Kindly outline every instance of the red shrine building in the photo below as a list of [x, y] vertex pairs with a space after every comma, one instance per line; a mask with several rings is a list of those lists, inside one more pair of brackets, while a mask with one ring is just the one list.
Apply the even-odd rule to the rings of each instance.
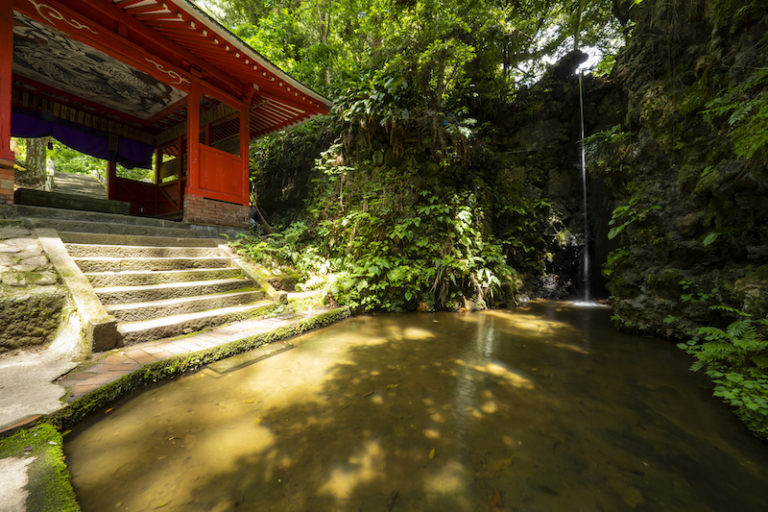
[[[330, 102], [286, 74], [187, 0], [0, 0], [0, 204], [14, 203], [14, 158], [10, 138], [51, 136], [77, 151], [109, 161], [107, 198], [130, 203], [130, 214], [148, 216], [176, 216], [190, 223], [241, 226], [249, 222], [249, 140], [329, 112]], [[154, 184], [117, 177], [117, 165], [155, 169]]]

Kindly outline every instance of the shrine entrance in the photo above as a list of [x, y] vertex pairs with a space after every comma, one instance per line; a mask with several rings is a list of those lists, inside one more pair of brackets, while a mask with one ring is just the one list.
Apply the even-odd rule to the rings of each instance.
[[[328, 112], [330, 102], [283, 72], [187, 0], [13, 0], [0, 6], [0, 204], [14, 203], [14, 159], [10, 138], [51, 136], [77, 151], [110, 161], [107, 183], [108, 198], [130, 203], [130, 214], [146, 216], [176, 216], [189, 223], [242, 226], [249, 222], [249, 140], [291, 126]], [[117, 165], [155, 170], [153, 184], [117, 177]]]

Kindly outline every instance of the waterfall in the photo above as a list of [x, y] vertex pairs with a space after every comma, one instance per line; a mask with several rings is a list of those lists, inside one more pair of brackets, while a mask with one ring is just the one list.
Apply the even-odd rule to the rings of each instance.
[[588, 213], [587, 194], [587, 179], [584, 138], [585, 138], [584, 115], [583, 88], [583, 71], [579, 71], [579, 92], [580, 114], [580, 125], [581, 141], [580, 140], [581, 158], [582, 192], [584, 221], [583, 230], [584, 241], [583, 256], [583, 300], [590, 301], [590, 286], [589, 282], [590, 272], [589, 243]]

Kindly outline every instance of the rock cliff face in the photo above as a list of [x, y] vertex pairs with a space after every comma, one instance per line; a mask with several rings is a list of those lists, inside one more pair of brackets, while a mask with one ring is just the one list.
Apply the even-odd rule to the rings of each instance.
[[[520, 187], [526, 199], [534, 202], [544, 200], [550, 205], [549, 222], [545, 223], [544, 246], [537, 249], [547, 254], [542, 274], [533, 287], [532, 296], [559, 299], [583, 298], [588, 279], [591, 298], [605, 298], [609, 296], [599, 269], [613, 245], [607, 238], [607, 226], [613, 206], [605, 194], [605, 186], [601, 177], [587, 177], [589, 244], [585, 244], [584, 214], [581, 178], [579, 78], [575, 71], [587, 55], [576, 52], [566, 56], [557, 63], [534, 85], [519, 91], [515, 100], [500, 123], [502, 127], [499, 153], [503, 156], [499, 167], [509, 169], [508, 173], [501, 173], [499, 187]], [[584, 116], [586, 133], [605, 130], [617, 123], [616, 105], [621, 105], [623, 99], [610, 80], [588, 76], [583, 77]], [[584, 276], [583, 257], [584, 246], [589, 246], [590, 266], [588, 276]], [[502, 216], [495, 231], [504, 233], [509, 219]]]
[[713, 324], [711, 305], [724, 304], [761, 316], [768, 312], [768, 109], [768, 4], [762, 1], [646, 0], [640, 3], [617, 0], [617, 11], [632, 22], [627, 45], [618, 56], [612, 77], [625, 96], [624, 112], [619, 124], [592, 137], [593, 176], [605, 180], [610, 198], [618, 205], [612, 225], [621, 245], [609, 257], [605, 270], [617, 323], [626, 330], [676, 337], [694, 325]]

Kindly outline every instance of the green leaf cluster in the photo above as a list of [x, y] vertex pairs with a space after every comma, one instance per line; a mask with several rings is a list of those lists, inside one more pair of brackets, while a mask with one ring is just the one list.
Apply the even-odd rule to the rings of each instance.
[[472, 193], [454, 194], [444, 199], [423, 191], [411, 214], [403, 216], [390, 216], [386, 206], [370, 211], [354, 210], [341, 218], [323, 222], [318, 230], [322, 240], [345, 240], [343, 244], [328, 244], [325, 249], [335, 257], [344, 271], [334, 285], [333, 293], [342, 302], [368, 310], [411, 310], [425, 302], [429, 309], [458, 309], [466, 296], [478, 302], [490, 302], [501, 292], [503, 283], [511, 282], [514, 271], [508, 267], [500, 246], [494, 238], [480, 231], [483, 214]]
[[677, 345], [696, 359], [691, 368], [694, 372], [703, 368], [714, 384], [714, 395], [720, 398], [735, 409], [735, 413], [755, 435], [768, 440], [768, 317], [757, 319], [737, 309], [725, 306], [712, 306], [712, 309], [734, 315], [739, 317], [723, 328], [712, 326], [701, 327], [693, 330], [691, 340]]
[[615, 238], [620, 234], [628, 227], [632, 224], [638, 221], [643, 221], [650, 217], [652, 212], [662, 209], [657, 205], [653, 205], [646, 207], [639, 207], [640, 199], [638, 196], [632, 196], [627, 204], [616, 207], [613, 211], [611, 220], [609, 221], [610, 229], [608, 233], [608, 239], [611, 240]]

